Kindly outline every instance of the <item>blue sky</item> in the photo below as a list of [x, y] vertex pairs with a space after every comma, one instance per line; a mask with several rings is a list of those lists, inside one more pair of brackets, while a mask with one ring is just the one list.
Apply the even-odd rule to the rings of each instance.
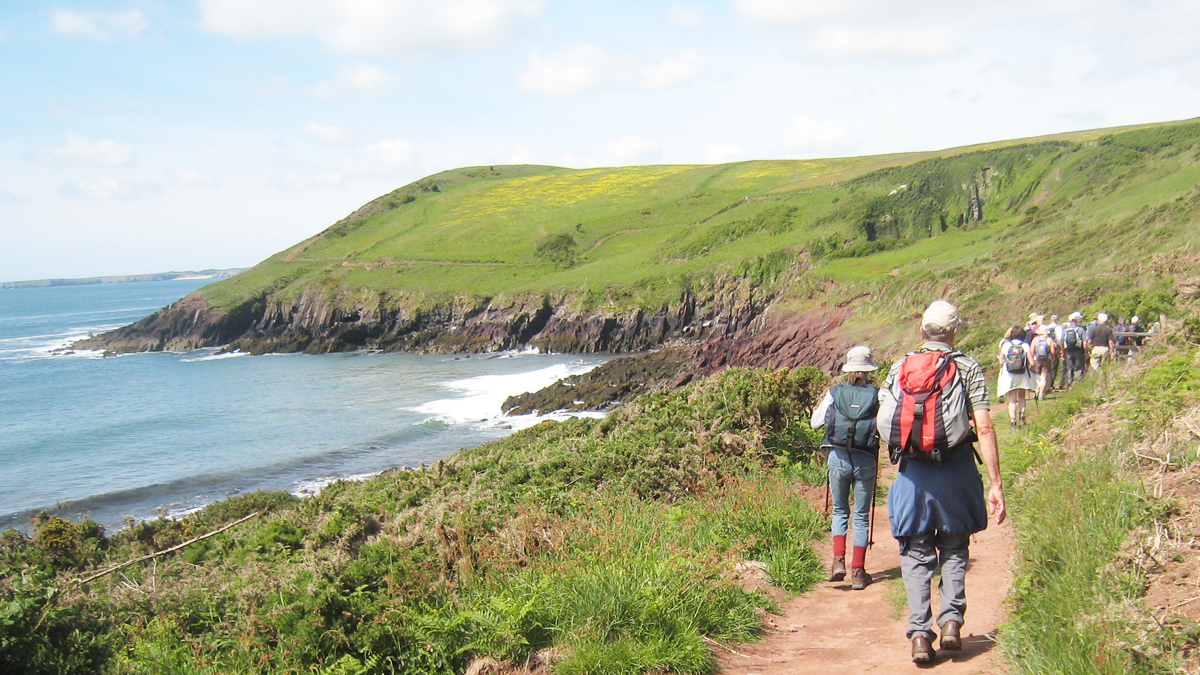
[[882, 0], [729, 0], [702, 2], [573, 2], [562, 0], [127, 0], [119, 2], [5, 2], [0, 8], [0, 281], [247, 266], [319, 231], [372, 198], [422, 176], [458, 166], [531, 163], [578, 167], [654, 163], [710, 163], [743, 159], [836, 156], [932, 149], [1054, 132], [1200, 116], [1200, 4], [1193, 1], [1050, 0], [886, 2]]

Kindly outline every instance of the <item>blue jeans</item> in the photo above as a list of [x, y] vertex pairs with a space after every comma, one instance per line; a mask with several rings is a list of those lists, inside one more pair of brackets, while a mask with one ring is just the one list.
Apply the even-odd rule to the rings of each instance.
[[869, 513], [874, 497], [878, 460], [874, 454], [837, 448], [827, 448], [829, 452], [828, 463], [828, 474], [831, 497], [832, 515], [831, 534], [844, 536], [847, 532], [850, 512], [849, 496], [852, 486], [854, 499], [854, 529], [853, 546], [866, 547], [868, 543]]

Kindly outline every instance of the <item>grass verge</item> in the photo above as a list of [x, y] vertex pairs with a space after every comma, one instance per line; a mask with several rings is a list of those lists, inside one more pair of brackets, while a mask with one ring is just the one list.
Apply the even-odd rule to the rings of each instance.
[[1143, 629], [1144, 609], [1138, 609], [1148, 586], [1145, 569], [1122, 562], [1121, 550], [1138, 528], [1151, 528], [1164, 508], [1145, 491], [1134, 453], [1135, 442], [1158, 433], [1181, 409], [1195, 387], [1195, 349], [1188, 349], [1169, 355], [1159, 355], [1148, 369], [1112, 369], [1083, 383], [1032, 422], [1024, 433], [1013, 434], [1005, 446], [1004, 463], [1010, 486], [1009, 499], [1017, 530], [1011, 619], [1001, 631], [1001, 644], [1008, 662], [1018, 673], [1175, 673], [1181, 659], [1177, 649], [1146, 650], [1147, 635]]

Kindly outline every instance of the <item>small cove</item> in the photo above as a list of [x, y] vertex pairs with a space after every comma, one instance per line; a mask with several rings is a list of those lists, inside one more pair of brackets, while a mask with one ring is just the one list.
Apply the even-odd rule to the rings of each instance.
[[0, 290], [0, 466], [0, 528], [27, 527], [30, 515], [46, 508], [75, 519], [90, 517], [113, 530], [126, 520], [185, 513], [232, 494], [259, 489], [280, 489], [306, 495], [332, 479], [362, 477], [391, 468], [431, 463], [458, 450], [502, 437], [545, 417], [503, 418], [499, 406], [507, 396], [544, 387], [563, 377], [589, 370], [608, 357], [517, 353], [463, 356], [368, 353], [246, 356], [206, 350], [178, 353], [147, 353], [108, 358], [92, 353], [65, 353], [55, 350], [87, 335], [129, 323], [209, 282], [189, 280]]

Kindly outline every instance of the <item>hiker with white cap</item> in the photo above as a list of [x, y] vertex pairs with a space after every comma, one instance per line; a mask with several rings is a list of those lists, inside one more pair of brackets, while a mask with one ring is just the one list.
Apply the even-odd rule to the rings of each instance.
[[1061, 341], [1063, 356], [1063, 364], [1060, 388], [1064, 388], [1083, 378], [1086, 361], [1086, 354], [1085, 350], [1086, 336], [1084, 329], [1080, 324], [1083, 318], [1081, 312], [1073, 312], [1069, 317], [1068, 324], [1063, 327]]
[[1106, 313], [1102, 312], [1096, 315], [1096, 324], [1087, 334], [1086, 346], [1089, 355], [1091, 368], [1098, 371], [1115, 351], [1114, 332], [1108, 324], [1109, 317]]
[[821, 447], [828, 455], [828, 492], [832, 505], [832, 521], [833, 559], [830, 570], [829, 581], [843, 581], [846, 575], [846, 537], [850, 515], [850, 494], [853, 490], [853, 545], [850, 575], [853, 590], [861, 590], [872, 581], [865, 569], [865, 554], [870, 543], [871, 526], [868, 515], [873, 505], [877, 478], [879, 440], [875, 420], [878, 407], [878, 390], [866, 374], [879, 369], [871, 360], [871, 349], [866, 346], [857, 346], [847, 351], [846, 362], [840, 370], [848, 374], [847, 380], [832, 387], [812, 413], [811, 426], [815, 429], [825, 428]]
[[[971, 535], [986, 528], [989, 507], [999, 525], [1006, 515], [996, 436], [990, 417], [986, 379], [982, 366], [953, 348], [962, 321], [954, 305], [940, 299], [931, 304], [922, 317], [920, 332], [924, 342], [919, 351], [908, 354], [893, 365], [880, 391], [880, 410], [877, 419], [881, 440], [888, 444], [892, 460], [899, 463], [899, 472], [888, 493], [888, 510], [892, 533], [900, 544], [901, 570], [909, 605], [907, 638], [911, 641], [913, 662], [922, 664], [934, 661], [931, 603], [931, 581], [940, 568], [940, 611], [937, 617], [943, 650], [961, 650], [960, 632], [966, 609], [965, 581]], [[978, 456], [987, 469], [991, 484], [986, 496], [976, 464], [975, 441], [979, 442]]]

